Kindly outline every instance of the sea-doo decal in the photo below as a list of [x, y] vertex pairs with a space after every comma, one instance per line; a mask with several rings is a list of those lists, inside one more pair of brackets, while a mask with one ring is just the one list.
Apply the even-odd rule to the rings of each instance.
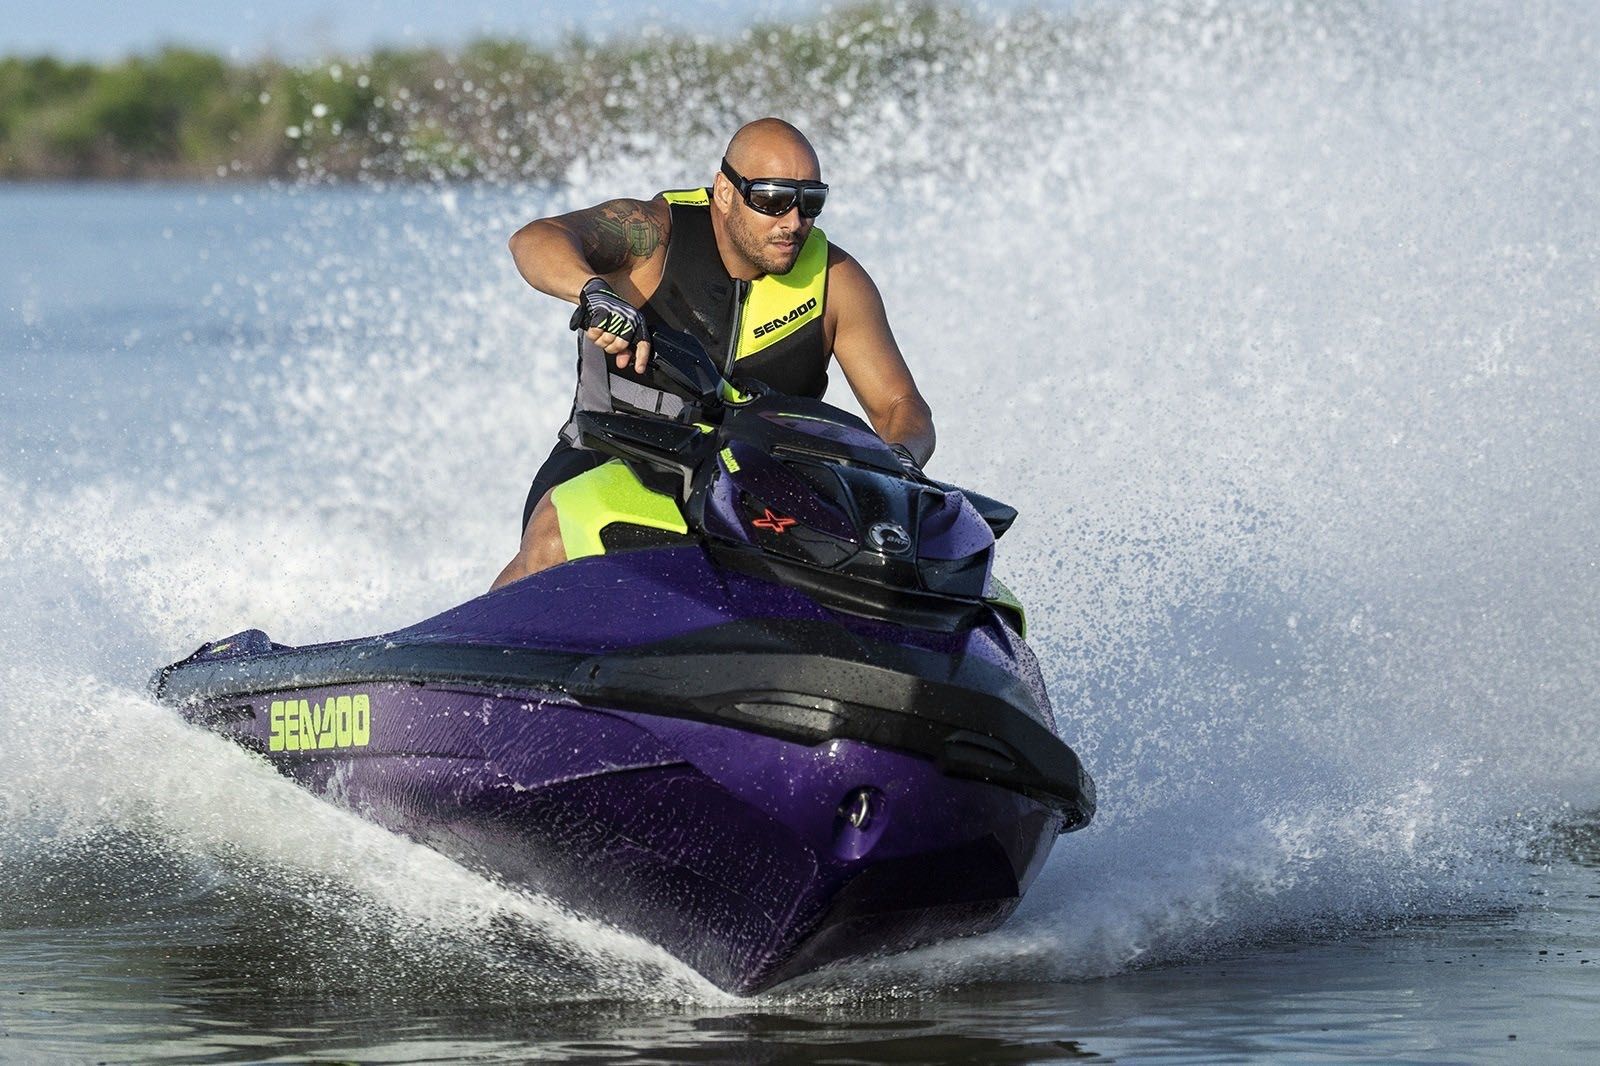
[[776, 329], [803, 316], [817, 307], [817, 299], [813, 297], [787, 313], [769, 321], [755, 326], [753, 336], [759, 338]]
[[306, 751], [369, 746], [371, 734], [370, 698], [366, 693], [333, 697], [320, 704], [304, 700], [274, 700], [270, 707], [269, 751]]

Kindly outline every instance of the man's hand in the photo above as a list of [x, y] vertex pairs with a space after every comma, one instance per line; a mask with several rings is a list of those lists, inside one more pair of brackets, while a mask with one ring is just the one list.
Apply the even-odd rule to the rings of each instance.
[[910, 449], [905, 444], [896, 442], [889, 445], [890, 449], [894, 452], [907, 474], [920, 480], [926, 476], [920, 464]]
[[[593, 277], [582, 287], [578, 305], [569, 325], [574, 330], [582, 329], [590, 340], [608, 354], [614, 356], [619, 369], [626, 368], [631, 360], [636, 373], [642, 373], [648, 365], [651, 349], [647, 336], [647, 327], [642, 313], [613, 291], [603, 278]], [[631, 357], [628, 352], [630, 346], [633, 350]]]

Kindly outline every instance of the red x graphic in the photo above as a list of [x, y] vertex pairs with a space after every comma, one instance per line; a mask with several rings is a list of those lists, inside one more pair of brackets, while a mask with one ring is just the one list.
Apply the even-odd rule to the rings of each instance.
[[769, 509], [764, 509], [764, 518], [754, 520], [752, 524], [757, 527], [765, 528], [779, 534], [784, 533], [788, 527], [797, 523], [795, 518], [777, 515]]

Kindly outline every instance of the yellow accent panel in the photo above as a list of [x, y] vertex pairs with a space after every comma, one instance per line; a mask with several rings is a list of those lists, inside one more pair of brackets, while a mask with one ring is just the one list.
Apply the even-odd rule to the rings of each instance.
[[991, 605], [1009, 610], [1017, 622], [1018, 634], [1025, 639], [1027, 635], [1026, 612], [1021, 602], [1009, 588], [997, 577], [991, 576], [991, 593], [985, 600]]
[[616, 521], [679, 533], [687, 533], [687, 526], [674, 498], [645, 487], [626, 464], [615, 458], [557, 486], [552, 492], [551, 500], [556, 509], [563, 545], [568, 559], [605, 554], [600, 532], [606, 526]]
[[736, 358], [745, 358], [792, 334], [812, 320], [820, 318], [823, 313], [828, 255], [828, 244], [822, 229], [813, 227], [792, 269], [785, 275], [764, 275], [753, 282], [741, 313]]
[[680, 204], [696, 206], [709, 206], [710, 201], [707, 189], [703, 188], [662, 192], [662, 198], [670, 204]]
[[726, 469], [731, 473], [736, 473], [741, 469], [730, 448], [725, 448], [720, 451], [720, 456]]

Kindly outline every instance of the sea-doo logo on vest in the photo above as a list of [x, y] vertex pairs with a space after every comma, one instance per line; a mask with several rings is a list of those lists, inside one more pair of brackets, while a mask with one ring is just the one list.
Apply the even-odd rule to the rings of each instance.
[[269, 744], [269, 751], [307, 751], [368, 746], [371, 734], [371, 715], [369, 695], [358, 695], [332, 697], [320, 705], [303, 700], [271, 701], [269, 718], [271, 730]]
[[753, 334], [755, 338], [760, 338], [786, 324], [797, 320], [817, 307], [817, 299], [813, 297], [786, 314], [770, 321], [756, 326]]

